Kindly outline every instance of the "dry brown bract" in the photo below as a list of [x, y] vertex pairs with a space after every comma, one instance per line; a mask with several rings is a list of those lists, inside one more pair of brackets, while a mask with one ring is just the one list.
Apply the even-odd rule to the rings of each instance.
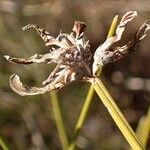
[[[84, 23], [79, 21], [75, 21], [72, 31], [70, 34], [61, 33], [55, 38], [49, 34], [46, 30], [36, 25], [30, 24], [22, 28], [24, 30], [31, 28], [35, 28], [45, 43], [46, 46], [51, 46], [49, 53], [43, 55], [39, 54], [36, 54], [28, 58], [19, 58], [11, 57], [7, 55], [3, 56], [10, 62], [20, 64], [24, 64], [41, 63], [45, 62], [48, 64], [53, 63], [57, 64], [55, 68], [51, 73], [48, 78], [48, 79], [43, 82], [44, 86], [40, 88], [36, 87], [30, 87], [23, 85], [19, 78], [19, 76], [15, 74], [11, 75], [9, 80], [11, 88], [17, 93], [23, 96], [28, 95], [34, 95], [43, 94], [51, 91], [57, 89], [61, 88], [67, 84], [75, 80], [83, 80], [87, 77], [91, 77], [96, 76], [97, 70], [98, 72], [99, 67], [103, 66], [108, 63], [117, 61], [126, 55], [133, 50], [136, 44], [140, 41], [146, 36], [146, 32], [150, 29], [150, 25], [146, 21], [135, 34], [134, 39], [123, 46], [119, 47], [113, 47], [113, 44], [117, 42], [121, 39], [122, 35], [127, 23], [131, 21], [138, 13], [134, 11], [130, 11], [125, 14], [121, 20], [119, 25], [117, 27], [116, 31], [116, 35], [108, 39], [102, 44], [98, 47], [94, 55], [90, 52], [90, 47], [89, 42], [85, 37], [84, 33], [85, 27], [86, 27]], [[93, 56], [94, 56], [94, 62], [92, 62]]]

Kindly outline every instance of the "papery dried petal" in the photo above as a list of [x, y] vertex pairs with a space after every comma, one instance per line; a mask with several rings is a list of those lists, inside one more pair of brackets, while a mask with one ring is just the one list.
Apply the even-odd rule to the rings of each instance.
[[7, 58], [5, 59], [12, 63], [21, 64], [26, 64], [24, 65], [35, 63], [41, 63], [45, 62], [48, 63], [52, 61], [52, 55], [49, 53], [43, 55], [39, 54], [36, 54], [28, 58], [20, 58], [12, 57], [8, 55], [4, 55], [4, 58]]
[[46, 93], [51, 91], [54, 90], [61, 88], [63, 85], [60, 83], [54, 84], [56, 85], [52, 84], [48, 84], [47, 86], [39, 88], [40, 87], [28, 87], [27, 85], [23, 85], [21, 81], [20, 80], [19, 76], [15, 74], [14, 74], [10, 76], [10, 78], [9, 82], [12, 89], [14, 91], [17, 93], [22, 96], [33, 95], [38, 95]]
[[[54, 78], [55, 74], [57, 73], [59, 69], [62, 69], [61, 65], [61, 61], [60, 63], [58, 63], [54, 70], [50, 73], [49, 77], [44, 81], [43, 82], [42, 84], [45, 85], [49, 84]], [[65, 65], [64, 69], [66, 67]]]
[[134, 41], [139, 41], [143, 39], [144, 39], [147, 34], [147, 33], [150, 29], [150, 24], [149, 20], [146, 20], [140, 28], [140, 29], [136, 31], [138, 32], [136, 32]]
[[[45, 80], [45, 84], [46, 86], [39, 88], [41, 87], [28, 87], [27, 85], [23, 85], [18, 75], [14, 74], [10, 76], [9, 82], [12, 89], [14, 91], [20, 95], [22, 96], [33, 95], [38, 95], [43, 94], [49, 92], [53, 90], [56, 90], [61, 88], [67, 84], [75, 80], [75, 74], [76, 74], [71, 68], [67, 67], [63, 69], [62, 70], [57, 72], [56, 74], [55, 72], [55, 76], [51, 76], [52, 80], [48, 79], [47, 78], [47, 85]], [[48, 80], [49, 80], [51, 81], [48, 82]]]
[[104, 65], [108, 63], [114, 62], [122, 58], [131, 52], [134, 51], [135, 47], [137, 44], [139, 42], [145, 38], [148, 30], [150, 30], [150, 26], [147, 22], [147, 20], [140, 28], [136, 33], [134, 39], [126, 44], [126, 45], [120, 47], [116, 47], [110, 50], [111, 51], [107, 51], [106, 50], [105, 55], [103, 62]]
[[76, 72], [74, 72], [74, 71], [71, 67], [59, 65], [59, 63], [54, 70], [49, 76], [43, 83], [43, 85], [45, 85], [53, 83], [53, 84], [60, 83], [63, 85], [65, 85], [75, 80], [76, 79], [75, 75], [76, 77]]
[[126, 13], [122, 18], [118, 26], [117, 27], [116, 31], [116, 35], [107, 39], [104, 43], [97, 48], [95, 53], [94, 56], [93, 71], [93, 75], [95, 76], [100, 66], [104, 66], [107, 63], [112, 62], [113, 59], [112, 59], [114, 52], [112, 52], [111, 46], [116, 42], [117, 42], [121, 39], [123, 32], [124, 31], [126, 26], [128, 22], [132, 21], [132, 20], [137, 14], [137, 12], [135, 11], [130, 11]]
[[116, 42], [120, 40], [124, 31], [126, 26], [128, 22], [132, 21], [134, 18], [135, 17], [137, 16], [137, 12], [135, 11], [130, 11], [126, 13], [122, 18], [119, 24], [116, 29], [116, 34], [115, 38], [113, 42]]
[[67, 48], [68, 46], [64, 43], [59, 41], [50, 35], [48, 31], [47, 31], [43, 28], [37, 25], [33, 24], [29, 24], [25, 26], [21, 29], [26, 30], [30, 28], [35, 28], [38, 33], [45, 43], [46, 46], [54, 45], [58, 46], [62, 48]]
[[53, 41], [55, 38], [50, 35], [50, 33], [43, 28], [37, 25], [33, 24], [29, 24], [21, 28], [24, 30], [26, 30], [30, 28], [35, 28], [38, 33], [45, 43], [50, 42], [48, 41]]
[[75, 32], [76, 36], [76, 38], [80, 37], [81, 35], [84, 31], [86, 27], [86, 26], [84, 22], [76, 21], [75, 21], [72, 31]]

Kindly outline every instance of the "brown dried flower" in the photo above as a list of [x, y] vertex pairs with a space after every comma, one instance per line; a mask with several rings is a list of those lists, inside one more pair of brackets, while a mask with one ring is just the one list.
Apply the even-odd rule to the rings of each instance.
[[[115, 36], [108, 39], [102, 44], [98, 47], [94, 55], [90, 51], [90, 47], [89, 42], [86, 38], [84, 34], [85, 27], [86, 27], [84, 23], [79, 21], [75, 21], [72, 31], [70, 34], [61, 33], [55, 38], [49, 34], [46, 30], [36, 25], [30, 24], [22, 28], [24, 30], [31, 28], [35, 28], [45, 43], [46, 46], [51, 46], [49, 53], [41, 55], [42, 54], [36, 54], [28, 58], [19, 58], [11, 57], [7, 55], [3, 56], [10, 62], [20, 64], [24, 64], [41, 63], [45, 62], [48, 64], [53, 63], [57, 64], [55, 68], [48, 77], [43, 83], [44, 86], [40, 88], [36, 87], [29, 87], [22, 84], [18, 75], [14, 74], [10, 76], [10, 80], [9, 80], [11, 88], [17, 93], [23, 96], [28, 95], [34, 95], [43, 94], [50, 91], [61, 88], [67, 84], [75, 80], [83, 80], [87, 77], [91, 77], [96, 76], [97, 71], [99, 67], [111, 62], [114, 62], [123, 57], [133, 50], [136, 44], [140, 41], [146, 36], [146, 32], [150, 29], [150, 25], [146, 21], [136, 33], [133, 40], [123, 46], [119, 47], [113, 47], [113, 44], [120, 40], [127, 23], [131, 21], [138, 13], [134, 11], [130, 11], [125, 14], [121, 20], [119, 25], [117, 27]], [[93, 55], [94, 59], [93, 66], [91, 64]]]
[[57, 64], [55, 69], [51, 73], [48, 78], [48, 79], [43, 82], [44, 87], [40, 88], [36, 87], [29, 87], [21, 83], [18, 75], [14, 74], [11, 76], [9, 81], [10, 83], [11, 88], [17, 93], [23, 96], [28, 95], [36, 95], [45, 93], [51, 91], [55, 89], [58, 89], [71, 82], [77, 79], [83, 79], [83, 77], [88, 76], [92, 76], [92, 73], [90, 67], [90, 62], [92, 55], [90, 51], [89, 41], [85, 40], [84, 33], [85, 26], [84, 22], [76, 21], [72, 30], [71, 34], [67, 34], [61, 33], [57, 36], [57, 38], [52, 37], [46, 30], [36, 25], [30, 24], [22, 28], [25, 30], [32, 27], [36, 29], [38, 33], [44, 41], [47, 47], [48, 46], [52, 46], [49, 53], [43, 55], [39, 54], [35, 54], [35, 55], [28, 58], [18, 58], [7, 56], [8, 55], [4, 56], [9, 62], [20, 64], [24, 64], [41, 63], [45, 62], [49, 64], [51, 63], [55, 63]]
[[123, 16], [118, 26], [117, 27], [116, 31], [116, 35], [107, 39], [106, 41], [97, 48], [95, 53], [94, 56], [93, 71], [93, 75], [95, 76], [97, 72], [99, 67], [102, 66], [103, 66], [108, 63], [114, 62], [120, 59], [125, 56], [129, 53], [133, 51], [135, 48], [136, 44], [142, 40], [146, 36], [146, 32], [150, 29], [150, 26], [146, 20], [140, 28], [135, 34], [133, 40], [129, 41], [126, 45], [120, 46], [118, 46], [114, 47], [113, 44], [116, 43], [121, 40], [122, 35], [128, 22], [132, 21], [132, 20], [136, 15], [137, 17], [137, 12], [135, 11], [129, 11]]

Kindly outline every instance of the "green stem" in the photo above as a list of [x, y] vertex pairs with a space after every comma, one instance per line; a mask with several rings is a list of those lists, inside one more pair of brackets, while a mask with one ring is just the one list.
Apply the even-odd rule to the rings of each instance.
[[118, 15], [116, 15], [113, 19], [113, 20], [110, 27], [107, 37], [107, 39], [113, 36], [114, 32], [116, 28], [118, 19]]
[[62, 148], [63, 150], [67, 150], [69, 144], [68, 139], [64, 125], [62, 116], [60, 106], [58, 100], [57, 94], [56, 91], [52, 91], [50, 94], [52, 106], [53, 111], [56, 125], [57, 127], [58, 132], [62, 146]]
[[75, 143], [77, 138], [84, 123], [87, 116], [88, 111], [92, 101], [92, 100], [91, 96], [92, 98], [94, 94], [94, 90], [92, 86], [90, 86], [89, 91], [85, 100], [85, 102], [82, 108], [82, 110], [80, 114], [79, 118], [75, 127], [75, 129], [73, 141], [70, 145], [69, 148], [69, 150], [74, 150], [76, 145], [76, 143]]
[[[84, 123], [87, 116], [88, 111], [91, 104], [94, 93], [94, 90], [92, 86], [90, 86], [89, 91], [86, 97], [85, 102], [84, 104], [81, 112], [79, 118], [75, 127], [74, 137], [71, 144], [70, 143], [69, 150], [74, 150], [76, 146], [76, 143], [75, 143], [77, 139], [81, 129]], [[113, 20], [110, 27], [107, 38], [111, 37], [112, 36], [113, 36], [114, 31], [115, 31], [118, 19], [118, 15], [116, 15], [113, 19]], [[101, 69], [100, 67], [99, 72], [98, 74], [100, 75], [102, 68]]]
[[136, 134], [139, 139], [145, 148], [146, 148], [146, 146], [150, 133], [150, 106], [147, 114], [148, 115], [141, 117], [141, 118], [139, 122], [137, 127]]
[[9, 150], [8, 146], [6, 144], [2, 138], [1, 136], [0, 139], [0, 146], [2, 149], [3, 150]]
[[107, 109], [111, 116], [122, 133], [132, 148], [134, 150], [144, 150], [143, 146], [142, 145], [137, 138], [134, 132], [127, 121], [126, 120], [124, 116], [121, 112], [120, 110], [111, 96], [99, 78], [96, 78], [91, 81], [95, 90], [103, 103]]

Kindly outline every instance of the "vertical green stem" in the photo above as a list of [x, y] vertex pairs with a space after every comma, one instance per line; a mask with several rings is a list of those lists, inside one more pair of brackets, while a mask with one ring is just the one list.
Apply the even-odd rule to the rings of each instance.
[[89, 91], [85, 100], [85, 102], [82, 108], [82, 110], [80, 114], [79, 118], [75, 127], [74, 135], [73, 140], [74, 141], [70, 144], [69, 149], [70, 150], [74, 150], [76, 145], [76, 143], [75, 143], [77, 138], [84, 123], [87, 116], [88, 111], [92, 101], [92, 100], [91, 96], [92, 98], [94, 94], [94, 90], [92, 86], [90, 86]]
[[89, 108], [90, 105], [92, 100], [91, 97], [93, 97], [94, 91], [92, 85], [89, 89], [88, 96], [87, 94], [86, 100], [83, 106], [82, 111], [80, 115], [80, 117], [75, 127], [75, 137], [78, 136], [79, 131], [80, 133], [81, 128], [83, 125], [88, 112]]
[[[94, 93], [94, 90], [92, 86], [90, 86], [89, 91], [86, 97], [85, 102], [84, 104], [81, 112], [79, 118], [75, 127], [74, 137], [72, 141], [72, 142], [69, 147], [69, 150], [74, 150], [76, 145], [76, 141], [82, 127], [84, 123], [87, 116], [88, 111], [91, 104]], [[107, 38], [108, 38], [112, 36], [113, 36], [114, 31], [115, 31], [118, 19], [118, 15], [116, 15], [113, 19], [112, 23], [109, 30]], [[102, 68], [99, 69], [99, 75], [101, 72]]]
[[95, 90], [103, 103], [107, 109], [111, 116], [122, 133], [132, 148], [134, 150], [144, 150], [143, 146], [142, 145], [137, 138], [134, 132], [127, 121], [126, 120], [124, 116], [121, 112], [120, 110], [111, 96], [99, 78], [94, 78], [96, 79], [93, 79], [92, 83]]
[[0, 146], [2, 149], [3, 150], [9, 150], [8, 146], [6, 144], [2, 138], [0, 136]]
[[56, 125], [57, 127], [58, 132], [62, 146], [62, 148], [63, 150], [67, 150], [69, 144], [68, 139], [64, 125], [62, 116], [60, 107], [56, 92], [57, 91], [52, 91], [50, 94], [52, 106], [53, 111]]
[[147, 114], [148, 115], [141, 117], [141, 119], [139, 121], [136, 132], [136, 134], [139, 139], [145, 148], [146, 148], [146, 146], [148, 139], [150, 135], [150, 106]]

